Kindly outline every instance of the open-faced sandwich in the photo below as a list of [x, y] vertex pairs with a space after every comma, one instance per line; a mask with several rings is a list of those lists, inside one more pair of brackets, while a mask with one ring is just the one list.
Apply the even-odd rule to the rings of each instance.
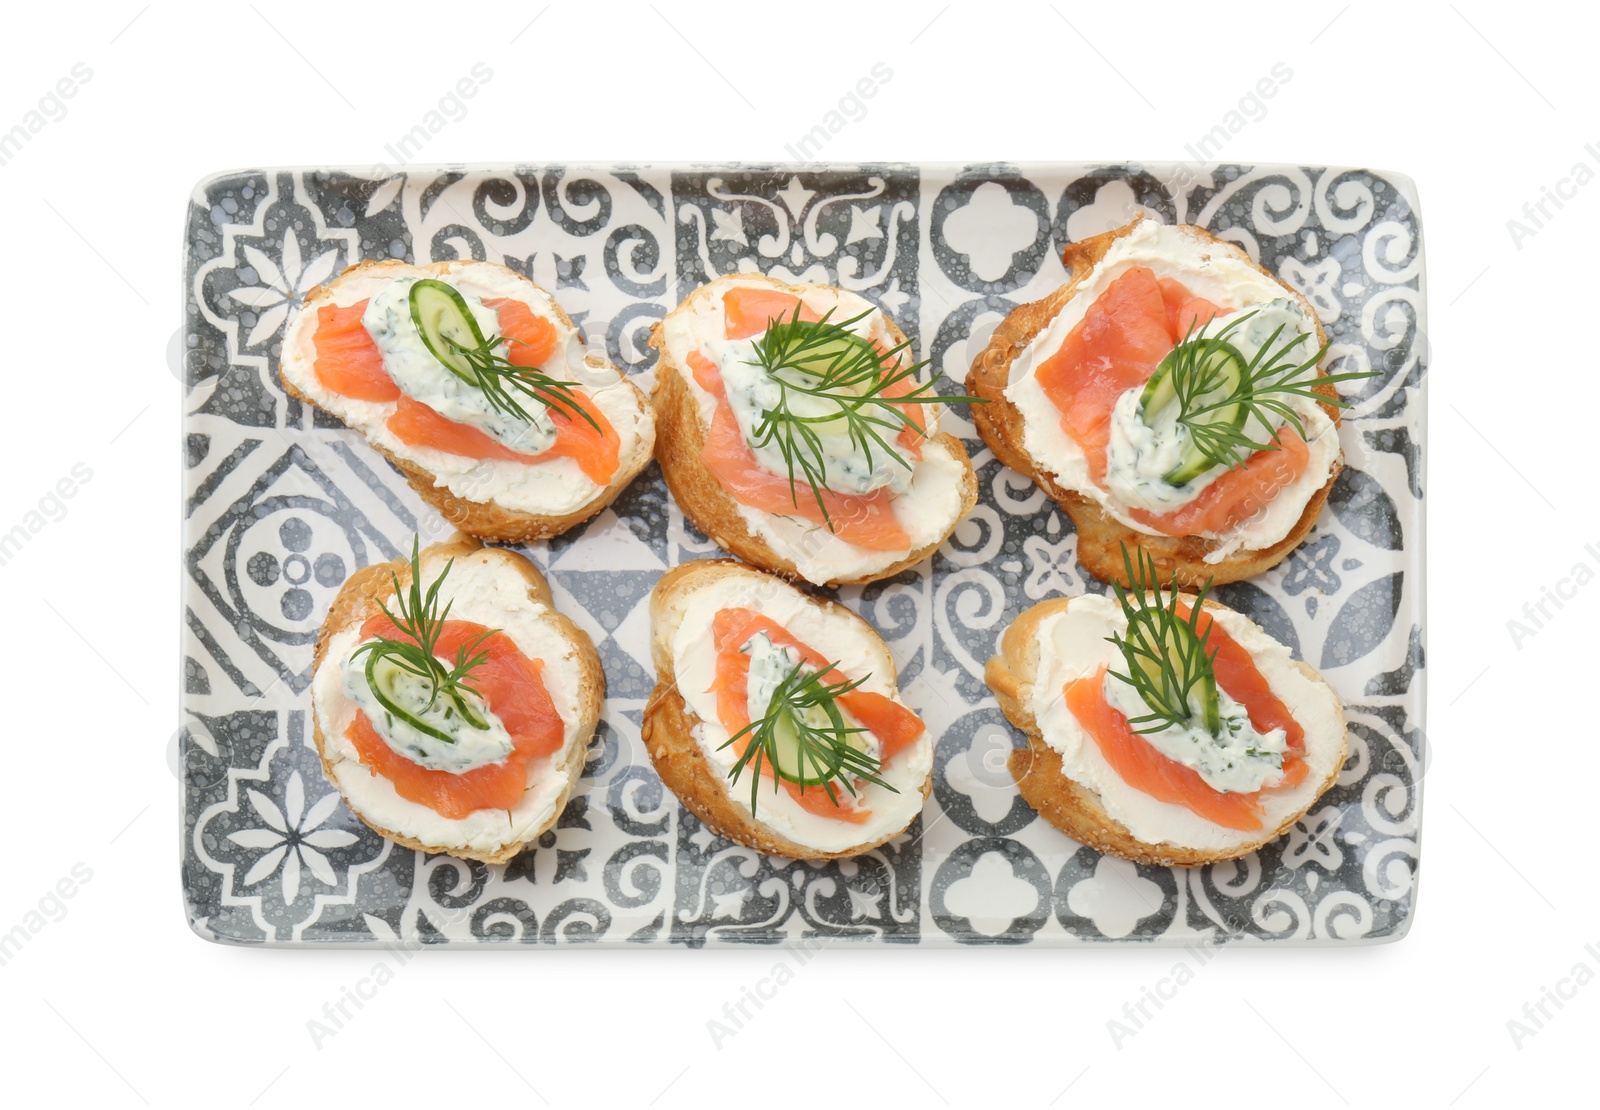
[[416, 551], [406, 560], [370, 566], [350, 577], [336, 597], [316, 643], [312, 689], [314, 736], [326, 773], [357, 817], [377, 832], [407, 847], [493, 863], [506, 862], [555, 824], [578, 782], [600, 711], [605, 686], [599, 658], [588, 636], [554, 607], [547, 583], [532, 564], [514, 552], [462, 539]]
[[1055, 828], [1100, 851], [1142, 863], [1190, 866], [1243, 856], [1280, 836], [1332, 785], [1347, 757], [1342, 701], [1321, 677], [1246, 617], [1206, 597], [1159, 588], [1152, 557], [1143, 553], [1123, 567], [1134, 588], [1114, 587], [1115, 597], [1088, 595], [1043, 601], [1023, 612], [1002, 636], [1001, 653], [987, 664], [986, 678], [1008, 720], [1027, 735], [1028, 747], [1013, 752], [1009, 764], [1024, 799]]
[[1367, 375], [1322, 373], [1327, 340], [1308, 301], [1251, 261], [1242, 249], [1195, 226], [1167, 226], [1143, 217], [1121, 228], [1070, 245], [1064, 253], [1071, 280], [1043, 300], [1023, 305], [1008, 314], [968, 373], [967, 390], [991, 403], [972, 407], [978, 431], [1002, 462], [1029, 475], [1064, 507], [1076, 525], [1079, 562], [1103, 580], [1121, 579], [1120, 547], [1137, 545], [1153, 556], [1164, 578], [1174, 572], [1185, 586], [1238, 580], [1267, 570], [1283, 559], [1311, 530], [1342, 465], [1336, 383]]
[[722, 836], [761, 851], [793, 859], [830, 859], [858, 854], [892, 839], [918, 815], [930, 788], [933, 742], [922, 721], [898, 699], [895, 661], [881, 637], [854, 612], [730, 560], [704, 560], [684, 564], [665, 573], [651, 596], [652, 654], [659, 680], [646, 710], [641, 734], [661, 779], [693, 813]]
[[870, 582], [890, 576], [929, 557], [976, 502], [976, 479], [960, 441], [938, 431], [940, 403], [957, 398], [936, 396], [901, 331], [885, 313], [857, 294], [826, 285], [789, 285], [754, 273], [720, 277], [692, 293], [655, 328], [651, 341], [661, 354], [653, 394], [660, 420], [658, 455], [664, 478], [686, 516], [722, 547], [757, 567], [820, 585]]
[[397, 261], [362, 262], [311, 293], [285, 335], [279, 370], [287, 392], [332, 414], [363, 435], [405, 475], [416, 491], [461, 530], [482, 538], [518, 543], [552, 537], [590, 518], [613, 499], [652, 458], [655, 421], [647, 398], [613, 366], [587, 353], [571, 319], [542, 288], [505, 266], [457, 260], [418, 267]]

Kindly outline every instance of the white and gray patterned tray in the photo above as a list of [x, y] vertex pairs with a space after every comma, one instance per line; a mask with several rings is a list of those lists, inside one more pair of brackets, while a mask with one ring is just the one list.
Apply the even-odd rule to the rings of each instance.
[[[222, 174], [197, 186], [188, 209], [182, 358], [186, 389], [184, 720], [180, 740], [184, 889], [191, 926], [206, 939], [247, 944], [775, 944], [799, 940], [930, 945], [1379, 941], [1403, 936], [1415, 908], [1423, 753], [1423, 579], [1424, 279], [1420, 220], [1411, 182], [1382, 172], [1304, 167], [881, 164], [856, 166], [536, 166], [406, 171], [383, 179], [354, 171], [256, 171]], [[1027, 481], [998, 465], [958, 410], [948, 425], [971, 450], [982, 488], [978, 508], [931, 561], [886, 583], [838, 592], [882, 632], [900, 661], [904, 694], [937, 736], [933, 797], [906, 835], [858, 859], [817, 866], [767, 857], [717, 838], [664, 791], [638, 739], [640, 715], [651, 687], [646, 596], [665, 567], [721, 553], [678, 512], [653, 466], [591, 524], [528, 553], [548, 574], [560, 605], [595, 638], [609, 681], [604, 716], [578, 792], [555, 830], [508, 866], [494, 867], [401, 849], [365, 830], [323, 778], [307, 727], [312, 644], [329, 602], [348, 573], [450, 530], [356, 434], [285, 396], [274, 371], [287, 316], [306, 291], [361, 258], [486, 259], [516, 267], [553, 292], [604, 355], [647, 385], [654, 362], [647, 330], [683, 296], [713, 275], [744, 268], [856, 289], [889, 310], [939, 370], [957, 383], [1001, 316], [1062, 282], [1061, 246], [1127, 221], [1141, 207], [1167, 221], [1196, 223], [1236, 242], [1315, 305], [1341, 369], [1381, 371], [1356, 397], [1341, 434], [1348, 464], [1308, 542], [1270, 574], [1217, 591], [1324, 672], [1349, 705], [1350, 757], [1336, 784], [1286, 837], [1247, 859], [1190, 870], [1135, 866], [1078, 846], [1032, 814], [1004, 769], [1013, 734], [980, 678], [1002, 628], [1043, 597], [1104, 589], [1077, 564], [1071, 521]]]

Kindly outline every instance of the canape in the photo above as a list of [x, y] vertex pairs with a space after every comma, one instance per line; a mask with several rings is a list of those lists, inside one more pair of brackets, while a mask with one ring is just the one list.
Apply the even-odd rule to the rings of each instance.
[[1139, 547], [1154, 558], [1163, 578], [1175, 572], [1183, 585], [1236, 581], [1275, 566], [1309, 534], [1341, 468], [1338, 384], [1368, 375], [1323, 371], [1328, 343], [1316, 314], [1306, 299], [1253, 262], [1241, 248], [1193, 225], [1168, 226], [1144, 217], [1116, 230], [1070, 245], [1063, 256], [1072, 276], [1062, 288], [1007, 315], [967, 377], [967, 391], [990, 402], [972, 407], [977, 430], [1002, 462], [1032, 477], [1074, 519], [1079, 562], [1101, 579], [1123, 581], [1122, 546]]
[[351, 577], [336, 596], [317, 642], [312, 689], [314, 736], [325, 772], [356, 816], [378, 833], [407, 847], [493, 863], [509, 860], [554, 825], [576, 787], [599, 716], [605, 687], [600, 661], [589, 637], [555, 607], [549, 587], [536, 568], [519, 554], [465, 538], [419, 550], [407, 559], [367, 567]]
[[665, 480], [686, 516], [727, 551], [759, 568], [819, 585], [871, 582], [891, 576], [928, 558], [976, 503], [976, 481], [964, 448], [955, 437], [939, 431], [941, 405], [954, 398], [938, 395], [890, 316], [856, 293], [825, 285], [790, 285], [755, 273], [720, 277], [692, 293], [655, 328], [651, 342], [661, 354], [653, 394], [659, 417], [658, 455]]
[[895, 661], [881, 637], [851, 610], [730, 560], [700, 560], [667, 571], [651, 595], [652, 654], [659, 681], [646, 708], [643, 739], [662, 780], [696, 816], [724, 837], [771, 854], [796, 859], [828, 859], [858, 854], [896, 837], [919, 813], [930, 787], [933, 741], [922, 721], [899, 699]]
[[1051, 824], [1082, 844], [1138, 862], [1163, 865], [1195, 865], [1243, 856], [1280, 836], [1332, 786], [1346, 759], [1343, 703], [1327, 682], [1249, 619], [1206, 596], [1180, 593], [1171, 580], [1160, 584], [1152, 557], [1144, 553], [1124, 565], [1133, 589], [1043, 601], [1026, 610], [1008, 627], [984, 675], [1007, 719], [1027, 736], [1028, 747], [1014, 751], [1008, 763], [1024, 799]]
[[456, 260], [423, 266], [383, 261], [360, 263], [312, 292], [288, 328], [278, 369], [289, 394], [324, 410], [359, 432], [406, 477], [415, 490], [463, 532], [487, 539], [518, 543], [553, 537], [595, 515], [615, 498], [652, 457], [655, 420], [647, 397], [612, 365], [586, 351], [573, 321], [541, 287], [503, 265]]

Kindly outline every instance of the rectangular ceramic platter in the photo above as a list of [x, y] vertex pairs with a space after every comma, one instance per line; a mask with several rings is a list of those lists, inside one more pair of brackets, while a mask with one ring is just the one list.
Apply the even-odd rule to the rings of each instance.
[[[1422, 235], [1410, 181], [1376, 171], [1281, 166], [889, 165], [541, 166], [407, 170], [387, 176], [334, 169], [227, 173], [198, 185], [188, 210], [182, 362], [186, 385], [184, 715], [178, 742], [186, 912], [202, 937], [242, 944], [768, 945], [786, 943], [1062, 946], [1088, 942], [1348, 944], [1403, 936], [1415, 906], [1423, 738], [1423, 466], [1425, 335]], [[932, 795], [922, 816], [891, 844], [853, 860], [815, 865], [767, 857], [716, 837], [663, 789], [638, 738], [651, 685], [646, 597], [666, 567], [723, 553], [683, 518], [653, 466], [589, 525], [527, 551], [601, 652], [608, 683], [603, 720], [577, 793], [554, 831], [506, 867], [403, 850], [365, 829], [324, 779], [308, 726], [313, 639], [346, 575], [452, 531], [358, 435], [285, 396], [275, 371], [285, 324], [306, 292], [361, 259], [485, 259], [521, 270], [555, 295], [597, 350], [648, 388], [655, 359], [647, 333], [682, 297], [713, 276], [741, 269], [855, 289], [890, 312], [939, 371], [957, 384], [1003, 314], [1063, 283], [1062, 245], [1125, 223], [1138, 211], [1202, 227], [1237, 243], [1316, 306], [1338, 370], [1375, 370], [1341, 428], [1346, 466], [1311, 537], [1274, 571], [1217, 592], [1324, 673], [1349, 707], [1349, 759], [1332, 790], [1282, 839], [1244, 860], [1190, 870], [1135, 866], [1078, 845], [1039, 819], [1016, 793], [1004, 756], [1019, 741], [980, 678], [1001, 631], [1022, 609], [1046, 597], [1104, 590], [1077, 562], [1071, 521], [1027, 480], [998, 465], [959, 410], [945, 419], [970, 450], [981, 488], [979, 506], [931, 561], [882, 584], [838, 592], [886, 637], [899, 662], [903, 694], [937, 736]]]

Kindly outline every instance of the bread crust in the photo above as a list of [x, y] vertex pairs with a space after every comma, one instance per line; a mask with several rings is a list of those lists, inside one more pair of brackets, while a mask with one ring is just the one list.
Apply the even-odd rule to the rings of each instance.
[[[754, 566], [794, 581], [808, 582], [796, 563], [779, 554], [766, 540], [751, 531], [734, 500], [702, 460], [707, 431], [687, 379], [691, 372], [668, 354], [663, 321], [653, 326], [650, 345], [660, 353], [652, 395], [658, 418], [656, 454], [664, 480], [680, 507], [699, 529], [727, 551]], [[936, 539], [882, 569], [865, 574], [833, 578], [819, 585], [863, 584], [889, 578], [929, 558], [977, 504], [977, 480], [963, 443], [948, 432], [931, 437], [963, 464], [960, 512], [947, 530]], [[709, 296], [710, 284], [693, 291], [673, 312], [690, 310], [698, 299]], [[738, 276], [763, 280], [778, 288], [797, 293], [805, 288], [755, 274], [742, 274]], [[886, 312], [884, 318], [896, 345], [905, 342], [905, 336]]]
[[[521, 831], [492, 851], [430, 844], [383, 827], [344, 796], [345, 803], [362, 822], [382, 836], [407, 848], [496, 864], [506, 863], [557, 823], [578, 784], [589, 745], [583, 738], [592, 736], [598, 724], [605, 691], [605, 681], [600, 659], [587, 633], [556, 608], [547, 582], [532, 562], [510, 551], [485, 547], [473, 537], [461, 536], [421, 550], [421, 559], [462, 557], [485, 549], [511, 567], [527, 580], [529, 598], [546, 606], [549, 623], [576, 649], [581, 674], [575, 701], [579, 709], [578, 742], [573, 743], [561, 763], [553, 765], [550, 772], [566, 775], [566, 785], [548, 821], [536, 828]], [[350, 576], [339, 591], [320, 630], [313, 658], [313, 676], [320, 670], [333, 636], [380, 613], [382, 603], [392, 596], [392, 578], [397, 576], [403, 590], [411, 581], [409, 559], [401, 558], [391, 562], [371, 565]], [[314, 739], [326, 777], [338, 790], [339, 786], [316, 709], [311, 714]]]
[[[968, 393], [989, 403], [972, 406], [974, 422], [981, 437], [1002, 463], [1028, 476], [1068, 512], [1078, 535], [1078, 561], [1098, 578], [1130, 587], [1122, 557], [1122, 545], [1145, 550], [1155, 559], [1160, 578], [1167, 581], [1175, 573], [1183, 586], [1197, 587], [1209, 580], [1224, 584], [1255, 576], [1278, 564], [1309, 535], [1343, 465], [1342, 451], [1337, 455], [1327, 482], [1311, 497], [1301, 515], [1283, 539], [1267, 548], [1237, 551], [1212, 564], [1204, 556], [1220, 545], [1205, 538], [1151, 535], [1130, 528], [1105, 511], [1096, 501], [1057, 483], [1047, 468], [1032, 458], [1025, 446], [1022, 414], [1005, 395], [1012, 362], [1075, 296], [1115, 241], [1131, 233], [1141, 222], [1137, 219], [1123, 227], [1067, 245], [1062, 256], [1071, 273], [1068, 282], [1041, 300], [1018, 306], [998, 325], [988, 345], [976, 358], [965, 381]], [[1317, 329], [1318, 348], [1327, 340], [1313, 307], [1303, 297], [1251, 260], [1250, 264], [1300, 302]], [[1230, 252], [1238, 249], [1201, 228], [1186, 225]], [[1339, 408], [1325, 402], [1321, 405], [1337, 428], [1340, 421]], [[1332, 384], [1315, 390], [1333, 401], [1339, 398]]]
[[[731, 560], [697, 560], [666, 571], [651, 596], [652, 656], [658, 679], [644, 713], [640, 734], [660, 778], [692, 813], [719, 835], [771, 855], [800, 860], [827, 860], [855, 856], [884, 844], [904, 831], [902, 827], [838, 851], [826, 852], [800, 844], [771, 829], [732, 798], [727, 782], [706, 755], [692, 731], [701, 723], [678, 691], [673, 666], [671, 643], [678, 622], [672, 617], [675, 603], [697, 586], [729, 574], [768, 577]], [[893, 657], [877, 632], [853, 611], [828, 599], [812, 597], [811, 602], [827, 611], [843, 614], [869, 631], [882, 650], [890, 686], [898, 685]], [[923, 801], [931, 790], [931, 769], [920, 788]]]
[[[1103, 853], [1148, 865], [1190, 867], [1245, 856], [1283, 835], [1334, 784], [1346, 760], [1347, 744], [1342, 702], [1340, 706], [1340, 749], [1329, 773], [1303, 807], [1254, 840], [1229, 850], [1209, 851], [1142, 841], [1106, 812], [1097, 794], [1064, 774], [1061, 756], [1045, 741], [1031, 707], [1040, 658], [1040, 627], [1047, 618], [1067, 610], [1075, 598], [1055, 598], [1037, 604], [1022, 613], [1002, 635], [999, 654], [988, 661], [984, 676], [1007, 720], [1027, 736], [1028, 747], [1012, 751], [1007, 764], [1024, 799], [1050, 824], [1068, 836]], [[1317, 671], [1297, 660], [1296, 667], [1310, 679], [1326, 684]], [[1204, 608], [1221, 611], [1230, 608], [1208, 598]]]
[[[654, 411], [649, 397], [615, 367], [597, 356], [587, 355], [585, 361], [592, 368], [613, 370], [633, 393], [642, 411], [653, 416], [646, 421], [632, 453], [620, 459], [610, 482], [588, 502], [569, 513], [556, 515], [535, 514], [507, 508], [492, 501], [477, 501], [454, 494], [425, 466], [400, 457], [369, 439], [367, 443], [403, 475], [417, 494], [460, 530], [481, 539], [509, 543], [526, 543], [553, 538], [597, 515], [624, 490], [653, 457], [655, 434]], [[341, 280], [391, 268], [422, 269], [435, 274], [445, 273], [453, 262], [438, 262], [415, 267], [400, 260], [368, 260], [348, 267], [332, 280], [307, 292], [301, 312], [310, 313], [334, 295]], [[312, 407], [321, 408], [317, 401], [297, 388], [282, 371], [281, 359], [277, 375], [287, 394]], [[551, 305], [565, 327], [574, 327], [570, 318], [552, 296]]]

